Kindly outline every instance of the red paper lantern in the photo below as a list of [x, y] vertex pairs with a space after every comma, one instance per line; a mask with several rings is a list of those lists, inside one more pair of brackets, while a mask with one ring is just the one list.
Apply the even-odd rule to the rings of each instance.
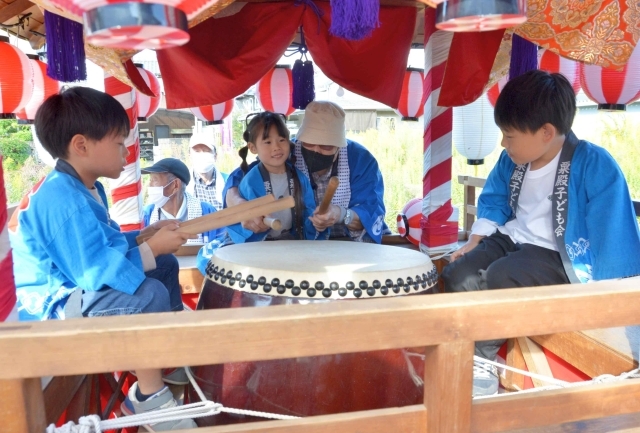
[[438, 4], [436, 14], [436, 29], [459, 32], [482, 31], [488, 31], [518, 26], [526, 21], [526, 0], [450, 0]]
[[190, 111], [199, 119], [205, 123], [205, 125], [211, 125], [222, 124], [224, 119], [232, 112], [234, 104], [234, 100], [232, 99], [223, 103], [198, 107], [190, 108]]
[[587, 65], [581, 64], [580, 69], [580, 77], [582, 87], [585, 93], [590, 99], [598, 104], [598, 109], [604, 110], [621, 111], [626, 110], [626, 105], [640, 98], [640, 49], [635, 49], [628, 62], [622, 70], [618, 71], [594, 65]]
[[546, 71], [552, 73], [560, 73], [565, 76], [570, 83], [571, 83], [575, 93], [577, 94], [581, 88], [580, 83], [580, 66], [579, 62], [565, 58], [547, 49], [542, 49], [538, 51], [538, 66], [540, 70]]
[[405, 74], [400, 98], [398, 105], [397, 112], [402, 116], [402, 120], [418, 121], [418, 118], [424, 114], [424, 69], [408, 68]]
[[44, 62], [40, 61], [36, 55], [28, 55], [32, 67], [33, 77], [33, 93], [31, 98], [25, 107], [15, 113], [17, 118], [21, 124], [33, 124], [37, 110], [48, 97], [58, 93], [60, 89], [60, 82], [49, 77], [46, 72], [47, 66]]
[[137, 68], [148, 87], [157, 96], [151, 97], [136, 90], [136, 99], [138, 107], [138, 121], [145, 121], [155, 113], [159, 107], [161, 99], [161, 90], [160, 83], [155, 74], [141, 67], [141, 65], [136, 65]]
[[405, 238], [415, 245], [419, 245], [422, 231], [421, 227], [422, 211], [422, 199], [414, 198], [408, 202], [397, 216], [397, 222], [398, 232], [400, 236]]
[[508, 76], [506, 76], [501, 79], [495, 84], [487, 91], [487, 96], [492, 106], [495, 107], [498, 98], [502, 90], [508, 81]]
[[10, 38], [4, 37], [0, 37], [0, 119], [11, 119], [15, 118], [15, 112], [20, 110], [26, 106], [30, 100], [33, 93], [33, 72], [30, 60], [25, 54], [16, 47], [8, 43]]
[[288, 65], [276, 65], [276, 67], [270, 71], [262, 78], [258, 82], [256, 86], [256, 96], [260, 104], [264, 110], [284, 114], [286, 117], [295, 111], [292, 100], [293, 86], [292, 71]]

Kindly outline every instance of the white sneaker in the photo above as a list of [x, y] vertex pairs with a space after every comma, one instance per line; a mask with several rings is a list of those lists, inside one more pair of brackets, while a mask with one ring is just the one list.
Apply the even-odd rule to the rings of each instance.
[[[139, 402], [136, 397], [136, 391], [138, 388], [138, 381], [129, 390], [128, 394], [121, 406], [121, 410], [123, 414], [128, 415], [139, 414], [156, 410], [172, 408], [178, 406], [171, 392], [167, 386], [162, 389], [145, 401]], [[165, 431], [198, 428], [193, 419], [180, 419], [182, 420], [168, 421], [149, 425], [156, 431]]]
[[473, 388], [472, 397], [493, 395], [498, 394], [499, 382], [498, 374], [496, 366], [491, 365], [484, 363], [476, 363], [474, 360], [473, 373]]

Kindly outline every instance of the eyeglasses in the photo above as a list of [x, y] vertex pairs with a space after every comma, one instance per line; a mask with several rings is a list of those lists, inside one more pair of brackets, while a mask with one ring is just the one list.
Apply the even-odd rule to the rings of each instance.
[[247, 129], [250, 122], [250, 119], [253, 119], [255, 116], [264, 117], [262, 116], [273, 115], [281, 116], [286, 125], [287, 118], [284, 114], [280, 113], [266, 112], [257, 112], [255, 113], [251, 113], [246, 116], [245, 121], [245, 126]]

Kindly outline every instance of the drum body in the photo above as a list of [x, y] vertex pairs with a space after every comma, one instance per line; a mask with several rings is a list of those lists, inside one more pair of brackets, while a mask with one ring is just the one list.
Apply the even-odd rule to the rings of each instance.
[[[198, 309], [232, 308], [328, 302], [362, 302], [368, 297], [429, 294], [436, 281], [436, 272], [428, 257], [417, 252], [394, 247], [346, 242], [279, 241], [229, 246], [219, 250], [209, 264], [207, 279], [198, 303]], [[197, 382], [208, 399], [221, 403], [226, 407], [298, 416], [308, 416], [420, 404], [423, 398], [423, 362], [421, 354], [409, 349], [390, 350], [264, 361], [193, 367], [192, 371]], [[385, 265], [389, 265], [389, 254], [402, 256], [399, 260], [406, 264], [408, 252], [423, 272], [416, 274], [416, 266], [411, 267], [411, 274], [381, 270], [388, 277], [380, 282], [380, 274], [367, 273], [362, 267], [377, 268], [375, 257]], [[223, 414], [197, 420], [200, 426], [264, 420], [259, 418]], [[247, 253], [252, 247], [260, 249], [250, 255], [265, 254], [274, 262], [271, 267], [263, 260], [251, 260]], [[276, 265], [282, 258], [275, 249], [289, 252], [286, 266]], [[301, 264], [312, 263], [316, 271], [299, 270]], [[198, 401], [197, 395], [190, 389], [189, 401]], [[364, 338], [375, 338], [376, 329], [372, 329]], [[249, 261], [252, 265], [238, 265], [237, 261]], [[296, 330], [292, 328], [291, 335], [295, 339]], [[338, 250], [342, 251], [339, 257], [334, 256]], [[348, 266], [339, 270], [334, 266]], [[317, 248], [326, 249], [319, 254]]]

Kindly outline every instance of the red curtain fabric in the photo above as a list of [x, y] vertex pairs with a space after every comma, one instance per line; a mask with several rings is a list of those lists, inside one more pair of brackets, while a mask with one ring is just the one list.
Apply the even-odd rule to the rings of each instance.
[[482, 32], [462, 32], [454, 34], [438, 103], [439, 106], [448, 107], [467, 105], [480, 97], [485, 86], [489, 80], [490, 73], [504, 34], [504, 29], [492, 31]]
[[157, 55], [166, 93], [167, 109], [194, 107], [222, 103], [243, 93], [273, 68], [293, 39], [297, 28], [303, 24], [306, 41], [315, 63], [329, 78], [349, 90], [393, 107], [397, 107], [416, 19], [416, 9], [412, 7], [380, 7], [380, 27], [369, 37], [357, 43], [330, 36], [328, 29], [331, 21], [329, 3], [321, 2], [315, 3], [325, 14], [319, 19], [311, 7], [296, 6], [291, 2], [273, 3], [248, 3], [237, 14], [219, 19], [211, 18], [190, 30], [191, 40], [185, 46], [158, 51]]

